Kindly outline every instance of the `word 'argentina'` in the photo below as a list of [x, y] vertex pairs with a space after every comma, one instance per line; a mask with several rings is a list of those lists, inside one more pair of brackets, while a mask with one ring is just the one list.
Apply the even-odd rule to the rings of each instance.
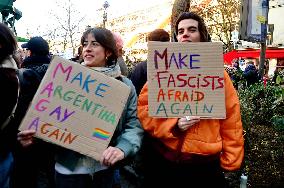
[[[40, 94], [46, 93], [49, 99], [53, 93], [53, 97], [57, 97], [67, 102], [71, 102], [73, 106], [79, 108], [83, 111], [89, 112], [93, 115], [96, 115], [100, 119], [112, 124], [112, 125], [116, 125], [117, 120], [116, 114], [107, 109], [104, 105], [95, 102], [87, 98], [86, 95], [70, 90], [65, 90], [61, 84], [57, 86], [51, 81], [44, 86]], [[52, 78], [59, 77], [66, 80], [64, 81], [73, 85], [77, 85], [81, 88], [81, 92], [88, 94], [93, 94], [99, 98], [105, 98], [106, 95], [110, 94], [111, 86], [106, 83], [101, 82], [96, 79], [94, 74], [86, 73], [82, 72], [74, 73], [72, 64], [64, 67], [62, 63], [58, 63], [54, 69], [52, 74]], [[50, 102], [49, 100], [43, 102], [46, 104]]]
[[[41, 92], [41, 94], [47, 93], [48, 96], [51, 96], [53, 92], [53, 97], [63, 100], [63, 101], [71, 103], [74, 107], [78, 108], [83, 111], [88, 112], [100, 119], [113, 125], [116, 125], [117, 119], [116, 114], [109, 110], [104, 106], [102, 104], [96, 103], [85, 96], [75, 92], [76, 91], [68, 90], [64, 90], [63, 86], [59, 85], [54, 87], [52, 82], [51, 82], [46, 85]], [[38, 111], [42, 111], [46, 109], [45, 105], [49, 104], [51, 102], [48, 100], [40, 100], [36, 105], [35, 107]], [[38, 110], [39, 109], [44, 109], [42, 110]]]

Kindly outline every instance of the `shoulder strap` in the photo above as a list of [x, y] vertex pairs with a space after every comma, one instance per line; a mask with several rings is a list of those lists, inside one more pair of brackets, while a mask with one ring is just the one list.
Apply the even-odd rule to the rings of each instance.
[[16, 103], [11, 113], [4, 122], [1, 127], [0, 130], [3, 130], [9, 123], [14, 116], [14, 114], [16, 110], [18, 102], [20, 90], [20, 84], [18, 76], [17, 75], [18, 87], [17, 98]]

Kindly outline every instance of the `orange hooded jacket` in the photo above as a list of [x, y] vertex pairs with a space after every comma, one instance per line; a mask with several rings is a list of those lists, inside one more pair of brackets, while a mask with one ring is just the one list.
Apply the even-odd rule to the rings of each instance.
[[[241, 120], [239, 99], [231, 81], [226, 71], [224, 71], [225, 94], [226, 114], [226, 119], [201, 119], [200, 122], [189, 129], [182, 138], [174, 133], [176, 129], [178, 118], [157, 118], [149, 117], [148, 112], [148, 83], [145, 84], [139, 96], [138, 105], [138, 117], [145, 131], [155, 138], [159, 139], [163, 144], [172, 150], [181, 150], [177, 152], [195, 155], [207, 156], [220, 154], [221, 167], [226, 170], [231, 171], [240, 168], [244, 155], [244, 149], [243, 130]], [[180, 143], [181, 140], [184, 143]]]

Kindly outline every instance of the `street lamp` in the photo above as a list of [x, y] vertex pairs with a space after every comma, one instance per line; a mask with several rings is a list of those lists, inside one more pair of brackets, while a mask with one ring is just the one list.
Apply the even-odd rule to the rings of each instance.
[[105, 25], [107, 20], [107, 8], [111, 5], [109, 5], [108, 1], [105, 1], [103, 5], [104, 10], [103, 17], [103, 26], [105, 29]]
[[236, 29], [235, 27], [235, 30], [231, 32], [231, 40], [233, 43], [233, 49], [236, 49], [236, 45], [239, 40], [238, 38], [239, 34], [239, 33]]

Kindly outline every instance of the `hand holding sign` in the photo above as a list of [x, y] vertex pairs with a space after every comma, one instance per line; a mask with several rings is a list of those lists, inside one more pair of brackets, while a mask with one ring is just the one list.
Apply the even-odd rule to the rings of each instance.
[[20, 132], [19, 132], [17, 136], [17, 140], [20, 142], [23, 147], [26, 147], [32, 144], [33, 142], [33, 136], [35, 135], [36, 131], [34, 130], [25, 130]]
[[188, 116], [186, 117], [180, 118], [178, 121], [178, 127], [181, 131], [185, 131], [189, 129], [189, 128], [193, 126], [199, 122], [200, 122], [200, 117], [196, 116]]
[[124, 157], [124, 152], [119, 149], [120, 148], [112, 147], [111, 146], [109, 147], [103, 152], [101, 160], [100, 159], [101, 164], [108, 166], [111, 166], [115, 164], [116, 162], [121, 160], [124, 159], [125, 155]]

